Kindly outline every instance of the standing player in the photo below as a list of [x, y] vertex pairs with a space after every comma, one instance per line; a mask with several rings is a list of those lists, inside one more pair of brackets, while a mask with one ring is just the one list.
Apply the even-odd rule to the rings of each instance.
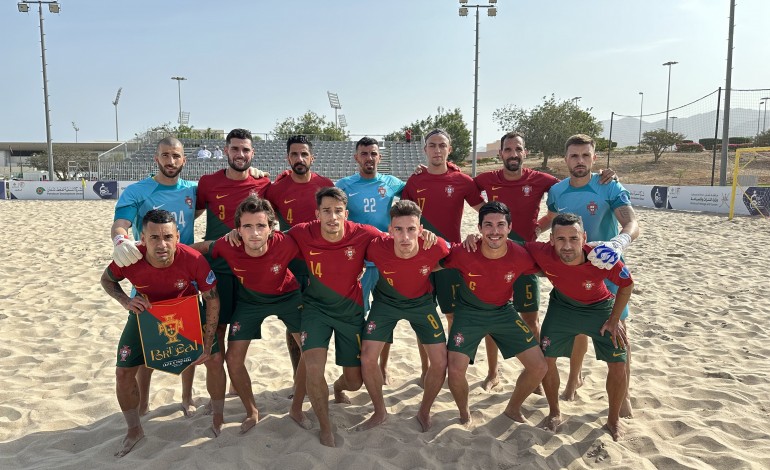
[[[252, 134], [246, 129], [233, 129], [227, 134], [225, 149], [227, 156], [228, 167], [211, 174], [202, 176], [198, 183], [196, 203], [196, 216], [205, 210], [206, 214], [206, 227], [205, 240], [213, 241], [225, 235], [235, 227], [234, 215], [241, 202], [248, 196], [263, 196], [270, 184], [268, 177], [253, 178], [249, 175], [254, 152]], [[217, 277], [221, 304], [217, 334], [218, 341], [225, 355], [225, 332], [234, 312], [239, 282], [224, 259], [214, 259], [208, 254], [207, 259]]]
[[[226, 357], [228, 370], [236, 390], [248, 414], [241, 425], [241, 433], [245, 433], [259, 421], [259, 415], [251, 385], [251, 380], [245, 365], [245, 358], [252, 339], [261, 339], [261, 325], [268, 316], [277, 315], [284, 323], [298, 345], [301, 316], [302, 301], [298, 283], [288, 267], [289, 262], [299, 255], [298, 247], [292, 238], [275, 229], [276, 216], [269, 202], [252, 195], [243, 200], [235, 210], [234, 219], [237, 232], [243, 243], [239, 246], [231, 246], [225, 236], [214, 242], [197, 243], [194, 248], [210, 253], [215, 260], [224, 260], [235, 273], [241, 285], [238, 290], [237, 304], [232, 318]], [[302, 411], [302, 406], [305, 395], [305, 369], [304, 362], [301, 357], [295, 379], [293, 402], [289, 414], [301, 426], [309, 430], [311, 424]]]
[[[470, 176], [463, 174], [458, 167], [446, 160], [452, 151], [451, 138], [447, 132], [442, 129], [434, 129], [426, 134], [424, 152], [428, 160], [427, 171], [410, 176], [402, 193], [402, 198], [416, 202], [422, 211], [421, 225], [451, 243], [459, 243], [461, 221], [465, 201], [477, 211], [484, 202], [477, 187]], [[435, 288], [439, 306], [446, 316], [450, 327], [454, 310], [454, 291], [463, 283], [459, 273], [451, 270], [445, 270], [431, 274], [431, 281]], [[427, 370], [427, 358], [423, 349], [419, 348], [422, 366], [422, 379], [425, 375]]]
[[[581, 219], [576, 214], [562, 213], [553, 218], [550, 243], [528, 242], [526, 248], [553, 285], [542, 331], [541, 346], [548, 364], [548, 371], [543, 382], [550, 410], [545, 426], [555, 431], [562, 422], [559, 406], [559, 376], [556, 364], [557, 357], [569, 357], [573, 351], [573, 342], [580, 334], [592, 337], [597, 358], [608, 363], [608, 372], [606, 384], [609, 406], [607, 428], [616, 442], [623, 436], [624, 431], [619, 418], [621, 406], [626, 394], [626, 374], [625, 367], [627, 342], [624, 325], [619, 319], [633, 291], [633, 282], [629, 272], [620, 261], [609, 270], [596, 267], [587, 259], [592, 250], [586, 243], [586, 236]], [[609, 280], [619, 288], [616, 296], [611, 293], [605, 284], [604, 280]]]
[[[619, 183], [615, 181], [605, 185], [599, 184], [599, 175], [593, 174], [591, 170], [596, 160], [594, 139], [586, 135], [578, 134], [569, 138], [565, 144], [566, 152], [565, 159], [570, 176], [550, 189], [547, 203], [549, 212], [548, 217], [551, 221], [558, 213], [569, 212], [581, 216], [588, 242], [606, 242], [592, 251], [589, 257], [593, 264], [608, 269], [619, 260], [622, 253], [640, 233], [634, 210], [631, 206], [629, 192]], [[587, 337], [581, 334], [575, 341], [570, 363], [570, 374], [562, 398], [573, 401], [577, 390], [582, 384], [582, 361], [587, 349]], [[621, 410], [621, 417], [632, 417], [632, 409], [628, 392], [626, 393]], [[626, 365], [626, 390], [630, 381], [630, 348]], [[618, 287], [608, 280], [604, 280], [611, 293], [617, 293]], [[626, 305], [620, 318], [625, 330], [625, 319], [628, 315], [628, 309]], [[596, 258], [597, 252], [601, 254], [604, 259]], [[608, 263], [611, 258], [614, 262]]]
[[437, 244], [428, 249], [422, 248], [418, 242], [423, 230], [419, 222], [422, 214], [415, 202], [403, 200], [394, 204], [390, 211], [389, 236], [372, 240], [367, 250], [366, 258], [374, 262], [381, 274], [373, 293], [374, 301], [364, 328], [361, 358], [363, 379], [374, 406], [374, 414], [359, 426], [360, 430], [370, 429], [386, 421], [387, 411], [382, 392], [384, 381], [383, 373], [377, 362], [383, 347], [393, 342], [393, 331], [399, 320], [408, 320], [429, 357], [429, 367], [425, 376], [423, 398], [417, 417], [424, 433], [431, 427], [430, 409], [443, 384], [446, 374], [446, 339], [440, 319], [436, 318], [436, 306], [429, 277], [432, 269], [449, 251], [443, 239], [437, 239]]
[[363, 313], [361, 284], [358, 278], [364, 265], [364, 256], [371, 240], [381, 236], [381, 232], [373, 227], [347, 221], [347, 197], [341, 189], [334, 187], [320, 189], [315, 196], [317, 204], [316, 221], [295, 225], [288, 233], [297, 243], [309, 270], [309, 284], [303, 293], [303, 312], [300, 338], [307, 371], [307, 394], [320, 425], [320, 443], [334, 448], [335, 441], [329, 417], [328, 404], [328, 386], [324, 375], [329, 342], [333, 332], [335, 336], [336, 364], [343, 367], [343, 373], [334, 383], [334, 396], [337, 403], [350, 403], [344, 391], [357, 391], [362, 385], [360, 361], [360, 350]]
[[[128, 235], [129, 230], [133, 230], [133, 239], [138, 240], [140, 236], [141, 222], [146, 213], [154, 209], [163, 209], [172, 213], [179, 229], [181, 243], [189, 245], [194, 241], [193, 223], [195, 216], [196, 183], [179, 178], [186, 161], [183, 145], [179, 140], [173, 137], [167, 137], [158, 142], [154, 158], [159, 170], [155, 175], [128, 186], [122, 193], [116, 205], [111, 233], [114, 245], [113, 258], [119, 268], [131, 265], [141, 259], [142, 255]], [[188, 367], [182, 374], [182, 408], [185, 415], [190, 416], [195, 409], [192, 397], [192, 387], [195, 371], [195, 367]], [[142, 366], [137, 375], [139, 386], [139, 413], [144, 416], [149, 410], [149, 392], [152, 370]]]
[[[356, 143], [356, 152], [354, 157], [359, 169], [358, 173], [341, 179], [336, 182], [336, 186], [343, 190], [348, 198], [349, 220], [357, 223], [368, 224], [373, 226], [384, 232], [388, 231], [389, 219], [388, 213], [395, 198], [401, 195], [405, 183], [394, 176], [378, 173], [378, 165], [380, 161], [380, 154], [377, 140], [366, 136]], [[367, 261], [365, 272], [361, 281], [362, 285], [364, 308], [365, 314], [370, 308], [369, 297], [379, 277], [377, 269], [371, 261]], [[387, 366], [390, 344], [384, 344], [380, 358], [380, 364], [386, 385], [388, 383]]]
[[[140, 388], [137, 382], [137, 372], [146, 363], [142, 352], [137, 315], [150, 307], [152, 302], [195, 295], [200, 291], [206, 302], [203, 354], [194, 364], [205, 363], [207, 368], [207, 386], [211, 399], [213, 418], [212, 429], [216, 437], [220, 434], [223, 421], [225, 382], [222, 356], [216, 343], [216, 329], [219, 305], [215, 276], [205, 259], [199, 253], [184, 245], [178, 244], [180, 235], [172, 213], [164, 210], [151, 210], [143, 217], [140, 252], [145, 256], [138, 262], [122, 268], [113, 261], [101, 276], [102, 288], [130, 312], [118, 345], [116, 376], [116, 394], [128, 428], [121, 450], [114, 455], [121, 457], [127, 454], [144, 435], [140, 420]], [[127, 296], [118, 282], [127, 278], [136, 288], [138, 295], [131, 297]]]
[[522, 246], [507, 239], [511, 226], [510, 212], [504, 204], [495, 201], [484, 204], [479, 211], [479, 230], [482, 237], [478, 251], [469, 252], [461, 245], [455, 245], [447, 258], [440, 263], [444, 268], [456, 268], [461, 274], [463, 281], [458, 291], [456, 317], [450, 329], [448, 348], [448, 368], [449, 386], [459, 410], [461, 423], [469, 427], [472, 421], [468, 400], [469, 391], [466, 373], [469, 364], [473, 362], [478, 345], [485, 336], [491, 335], [505, 358], [516, 356], [524, 366], [504, 413], [516, 422], [527, 422], [521, 412], [521, 406], [526, 397], [539, 385], [547, 370], [547, 365], [533, 333], [520, 317], [511, 302], [511, 289], [516, 278], [522, 274], [536, 272], [536, 266], [533, 260]]
[[[312, 152], [312, 143], [303, 134], [289, 137], [286, 144], [287, 152], [287, 159], [290, 169], [283, 172], [277, 176], [275, 181], [269, 188], [264, 197], [270, 202], [279, 217], [280, 229], [285, 231], [297, 224], [314, 221], [316, 217], [316, 192], [321, 188], [334, 186], [331, 180], [311, 171], [312, 164], [315, 158]], [[289, 268], [296, 277], [302, 291], [308, 286], [309, 276], [304, 263], [298, 259], [290, 264]], [[300, 356], [300, 351], [287, 329], [286, 340], [295, 374]]]

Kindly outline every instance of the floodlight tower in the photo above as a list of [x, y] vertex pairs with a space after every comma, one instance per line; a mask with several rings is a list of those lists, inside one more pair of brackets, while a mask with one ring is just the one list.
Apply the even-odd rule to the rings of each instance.
[[72, 128], [74, 129], [75, 133], [75, 143], [78, 143], [78, 133], [80, 129], [73, 120], [72, 122]]
[[47, 146], [49, 170], [49, 180], [54, 181], [54, 167], [52, 145], [50, 116], [48, 84], [47, 79], [47, 67], [45, 55], [45, 49], [43, 21], [43, 12], [42, 5], [47, 3], [49, 12], [58, 14], [60, 11], [60, 4], [55, 0], [24, 0], [17, 4], [18, 11], [25, 13], [29, 11], [29, 4], [37, 4], [39, 12], [39, 23], [41, 46], [42, 72], [43, 78], [46, 130]]
[[339, 127], [338, 119], [337, 114], [338, 110], [342, 108], [337, 94], [327, 91], [327, 94], [331, 108], [333, 108], [335, 113], [335, 127]]
[[346, 128], [347, 126], [345, 115], [341, 114], [339, 116], [339, 126], [342, 128]]
[[120, 141], [119, 140], [118, 114], [118, 105], [120, 97], [122, 91], [122, 87], [120, 87], [117, 92], [115, 99], [112, 103], [114, 105], [115, 109], [115, 124], [116, 138], [116, 142]]
[[184, 77], [180, 76], [174, 76], [176, 77], [171, 77], [172, 80], [176, 80], [178, 84], [178, 93], [179, 111], [179, 115], [178, 120], [179, 126], [181, 126], [183, 121], [182, 113], [181, 96], [181, 81], [188, 80]]
[[668, 131], [669, 112], [670, 104], [670, 94], [671, 72], [671, 66], [679, 63], [675, 61], [669, 61], [661, 65], [668, 66], [669, 70], [668, 71], [668, 79], [667, 98], [666, 113], [666, 117], [665, 121], [666, 131]]
[[640, 109], [639, 126], [638, 142], [637, 151], [640, 152], [641, 150], [641, 145], [642, 125], [643, 109], [644, 93], [640, 91], [638, 93], [641, 97]]
[[459, 12], [459, 16], [463, 17], [468, 16], [468, 8], [475, 8], [475, 20], [476, 24], [475, 37], [474, 81], [474, 95], [473, 118], [472, 149], [472, 176], [476, 177], [477, 143], [478, 100], [478, 71], [479, 49], [479, 10], [482, 8], [486, 9], [489, 17], [496, 17], [497, 11], [496, 5], [498, 0], [489, 0], [489, 4], [467, 5], [468, 0], [459, 0], [460, 5]]

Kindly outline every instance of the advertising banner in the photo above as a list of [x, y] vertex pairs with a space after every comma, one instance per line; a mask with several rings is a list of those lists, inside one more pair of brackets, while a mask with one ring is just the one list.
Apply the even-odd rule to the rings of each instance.
[[138, 316], [141, 340], [146, 366], [152, 368], [178, 375], [188, 367], [203, 354], [203, 337], [198, 299], [196, 295], [159, 302], [152, 302], [152, 309], [141, 312]]
[[624, 184], [624, 186], [630, 193], [630, 198], [632, 205], [637, 206], [653, 208], [667, 208], [667, 201], [668, 187], [666, 186], [645, 185], [635, 184]]
[[78, 181], [11, 181], [9, 185], [10, 198], [22, 200], [81, 200], [118, 199], [118, 183], [114, 181], [90, 181], [80, 180]]

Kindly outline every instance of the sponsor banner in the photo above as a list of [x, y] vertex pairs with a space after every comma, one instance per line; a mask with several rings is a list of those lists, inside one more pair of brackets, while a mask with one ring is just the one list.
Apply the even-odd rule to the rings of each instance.
[[120, 196], [125, 190], [128, 186], [137, 182], [138, 181], [119, 181], [117, 182], [118, 188], [118, 196]]
[[630, 193], [630, 198], [632, 205], [637, 206], [655, 208], [667, 208], [668, 187], [665, 186], [630, 184], [624, 184], [624, 186]]
[[152, 309], [141, 312], [138, 317], [142, 347], [147, 367], [178, 375], [188, 367], [203, 354], [203, 337], [198, 299], [196, 295], [159, 302], [152, 302]]
[[[667, 208], [677, 210], [699, 211], [723, 214], [729, 213], [732, 190], [731, 186], [692, 186], [688, 187], [676, 186], [669, 186], [668, 191]], [[756, 194], [755, 199], [759, 197], [758, 202], [763, 202], [764, 211], [767, 211], [768, 188], [755, 187], [743, 188], [739, 187], [736, 193], [735, 215], [756, 215], [760, 213], [758, 208], [750, 211], [752, 194]]]
[[114, 181], [81, 181], [11, 181], [9, 185], [10, 198], [22, 200], [81, 200], [118, 199], [118, 183]]
[[740, 201], [736, 201], [736, 213], [738, 213], [738, 207], [745, 208], [750, 215], [759, 215], [770, 216], [770, 187], [756, 187], [752, 186], [745, 189], [743, 193]]

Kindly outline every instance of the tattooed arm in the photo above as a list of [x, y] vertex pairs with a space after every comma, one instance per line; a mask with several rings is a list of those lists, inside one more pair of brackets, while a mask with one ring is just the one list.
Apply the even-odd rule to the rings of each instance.
[[119, 302], [122, 307], [131, 312], [137, 314], [151, 307], [150, 302], [141, 295], [138, 295], [131, 299], [123, 290], [118, 281], [114, 280], [110, 274], [109, 268], [106, 268], [101, 277], [100, 282], [104, 290], [114, 299]]
[[631, 240], [635, 240], [640, 234], [640, 229], [633, 207], [629, 205], [625, 205], [615, 209], [614, 211], [615, 215], [621, 226], [621, 233], [626, 234], [631, 237]]
[[211, 289], [202, 293], [202, 296], [206, 304], [206, 323], [204, 326], [204, 353], [210, 355], [215, 340], [219, 317], [220, 307], [220, 299], [215, 286]]

